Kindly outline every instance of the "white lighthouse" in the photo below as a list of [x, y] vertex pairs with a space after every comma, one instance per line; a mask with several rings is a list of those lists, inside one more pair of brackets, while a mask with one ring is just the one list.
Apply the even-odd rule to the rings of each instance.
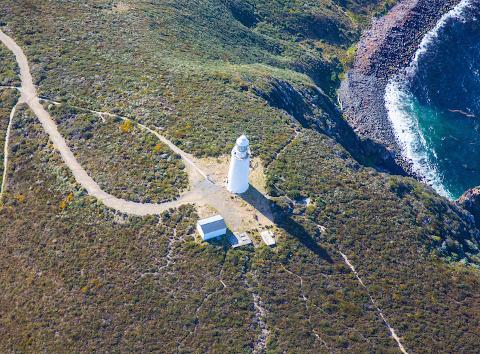
[[231, 155], [231, 161], [229, 169], [227, 189], [232, 193], [239, 194], [246, 192], [249, 187], [249, 178], [250, 156], [249, 141], [245, 135], [242, 135], [236, 140], [236, 144], [232, 150]]

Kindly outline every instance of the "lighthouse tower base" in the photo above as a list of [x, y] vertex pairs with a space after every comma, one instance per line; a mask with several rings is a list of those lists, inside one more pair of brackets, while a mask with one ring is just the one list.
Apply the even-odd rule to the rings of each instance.
[[228, 179], [227, 190], [232, 193], [239, 194], [243, 193], [247, 191], [249, 187], [249, 158], [240, 160], [233, 156], [231, 162], [228, 175]]

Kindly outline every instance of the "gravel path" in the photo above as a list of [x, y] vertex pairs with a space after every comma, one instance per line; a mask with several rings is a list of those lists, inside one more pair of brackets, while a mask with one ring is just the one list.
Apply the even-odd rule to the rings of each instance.
[[355, 268], [352, 264], [348, 258], [344, 253], [340, 252], [340, 254], [344, 260], [345, 264], [349, 267], [360, 284], [366, 291], [369, 297], [370, 301], [375, 308], [382, 320], [384, 322], [390, 333], [392, 338], [394, 339], [398, 346], [400, 351], [404, 354], [408, 354], [406, 350], [401, 341], [400, 337], [397, 335], [395, 330], [391, 326], [382, 311], [379, 307], [376, 302], [371, 295], [368, 289], [359, 275]]
[[0, 202], [2, 201], [4, 192], [6, 187], [7, 179], [9, 148], [10, 133], [13, 119], [15, 115], [18, 105], [22, 103], [22, 99], [19, 99], [15, 105], [12, 109], [9, 117], [9, 121], [8, 126], [6, 132], [4, 146], [4, 153], [3, 172], [2, 181], [0, 191]]
[[39, 100], [31, 75], [28, 61], [23, 51], [15, 42], [15, 41], [0, 30], [0, 39], [7, 48], [14, 53], [20, 70], [21, 82], [21, 95], [22, 99], [30, 108], [38, 118], [55, 147], [60, 153], [63, 160], [69, 168], [77, 181], [81, 186], [87, 190], [88, 194], [98, 199], [106, 206], [124, 213], [136, 215], [140, 215], [159, 214], [173, 207], [176, 207], [187, 202], [184, 198], [174, 201], [160, 204], [142, 203], [138, 203], [129, 201], [115, 197], [103, 191], [78, 162], [58, 130], [56, 124], [49, 114], [43, 107]]
[[[62, 136], [59, 132], [53, 119], [41, 104], [31, 76], [28, 60], [23, 51], [13, 39], [0, 30], [0, 40], [15, 56], [20, 69], [21, 85], [21, 101], [27, 104], [37, 117], [56, 148], [60, 153], [63, 160], [71, 171], [76, 181], [92, 196], [98, 199], [106, 206], [123, 213], [141, 216], [160, 214], [168, 209], [178, 207], [185, 204], [207, 205], [217, 210], [224, 218], [230, 229], [235, 232], [242, 231], [260, 226], [258, 220], [267, 225], [274, 224], [259, 211], [249, 206], [238, 197], [234, 198], [222, 185], [214, 183], [202, 169], [194, 162], [193, 157], [176, 146], [170, 141], [153, 129], [140, 124], [141, 127], [156, 135], [163, 143], [167, 145], [184, 160], [190, 183], [190, 190], [182, 194], [180, 198], [174, 201], [158, 204], [133, 202], [118, 198], [103, 191], [78, 162]], [[113, 115], [113, 114], [88, 110], [101, 115]]]

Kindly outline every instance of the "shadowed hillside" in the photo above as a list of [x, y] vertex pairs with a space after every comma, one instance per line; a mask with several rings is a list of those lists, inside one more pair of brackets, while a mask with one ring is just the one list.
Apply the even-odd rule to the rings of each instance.
[[[415, 180], [386, 172], [399, 172], [379, 145], [359, 139], [344, 120], [336, 104], [335, 90], [355, 51], [355, 42], [374, 14], [381, 14], [393, 4], [382, 1], [265, 1], [261, 0], [139, 1], [4, 1], [0, 5], [0, 23], [26, 52], [40, 95], [66, 105], [50, 108], [70, 146], [103, 186], [133, 200], [173, 198], [186, 185], [182, 164], [173, 157], [144, 153], [156, 147], [150, 139], [111, 119], [103, 123], [87, 114], [67, 107], [75, 106], [115, 113], [156, 128], [181, 148], [199, 157], [217, 157], [228, 153], [240, 132], [248, 134], [253, 152], [264, 166], [276, 223], [277, 247], [230, 249], [226, 243], [200, 244], [194, 228], [199, 212], [191, 205], [168, 211], [159, 216], [141, 218], [116, 213], [86, 194], [63, 163], [33, 114], [24, 106], [15, 114], [11, 136], [8, 187], [0, 213], [0, 284], [4, 284], [0, 298], [0, 352], [130, 351], [189, 352], [306, 352], [399, 352], [399, 347], [385, 324], [391, 325], [408, 352], [476, 352], [480, 334], [479, 233], [472, 216]], [[14, 60], [1, 48], [0, 81], [17, 85]], [[0, 94], [3, 120], [16, 100], [13, 92]], [[170, 172], [161, 175], [150, 169], [153, 163]], [[342, 252], [355, 268], [355, 275]]]

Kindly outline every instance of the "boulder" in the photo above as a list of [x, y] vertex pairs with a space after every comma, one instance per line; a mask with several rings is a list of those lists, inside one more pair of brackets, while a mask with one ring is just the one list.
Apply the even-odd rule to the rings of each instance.
[[458, 199], [457, 203], [473, 215], [477, 228], [480, 227], [480, 187], [476, 187], [467, 191]]

